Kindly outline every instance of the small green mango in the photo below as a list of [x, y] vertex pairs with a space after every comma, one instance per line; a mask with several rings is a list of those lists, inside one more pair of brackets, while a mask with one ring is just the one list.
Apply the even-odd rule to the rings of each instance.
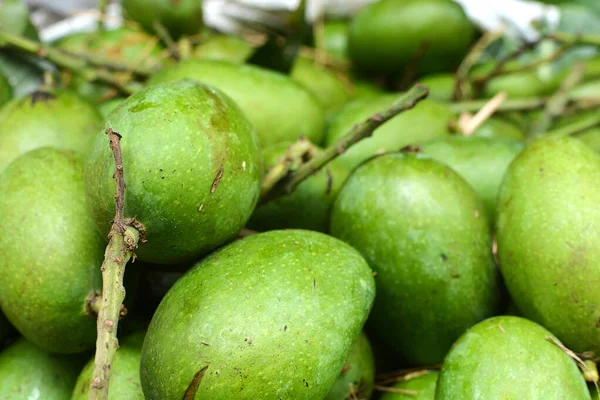
[[468, 182], [483, 201], [487, 214], [491, 221], [495, 219], [496, 200], [503, 177], [509, 165], [522, 149], [524, 144], [516, 141], [505, 139], [493, 139], [489, 138], [452, 136], [436, 139], [420, 144], [420, 147], [424, 153], [432, 158], [449, 166]]
[[5, 76], [0, 73], [0, 107], [8, 102], [12, 97], [12, 88]]
[[319, 101], [327, 116], [330, 116], [341, 109], [344, 105], [350, 101], [351, 95], [349, 88], [335, 73], [323, 67], [317, 65], [315, 61], [302, 57], [298, 57], [295, 62], [291, 71], [290, 76], [292, 79], [299, 83], [312, 93], [315, 98]]
[[[129, 67], [141, 66], [150, 69], [156, 69], [160, 67], [160, 61], [158, 57], [162, 49], [157, 39], [139, 30], [125, 26], [114, 30], [105, 30], [72, 34], [58, 41], [56, 47], [75, 55], [93, 56], [99, 63], [114, 63]], [[66, 84], [87, 100], [93, 103], [99, 103], [110, 97], [114, 96], [114, 88], [108, 84], [93, 82], [79, 75], [67, 72]]]
[[357, 338], [352, 346], [350, 353], [335, 384], [325, 398], [325, 400], [342, 400], [351, 399], [353, 394], [357, 397], [363, 399], [369, 399], [373, 390], [375, 375], [375, 361], [369, 340], [365, 334], [361, 333]]
[[102, 103], [97, 106], [98, 110], [102, 116], [102, 117], [106, 118], [110, 112], [111, 112], [121, 104], [126, 99], [119, 97], [117, 97]]
[[138, 23], [149, 32], [156, 33], [156, 24], [157, 22], [164, 26], [173, 38], [177, 39], [183, 35], [191, 35], [199, 33], [203, 27], [203, 17], [202, 0], [122, 0], [122, 7], [127, 17], [132, 20]]
[[209, 60], [218, 60], [239, 63], [243, 63], [254, 53], [255, 49], [251, 44], [239, 37], [228, 35], [215, 35], [200, 44], [194, 49], [193, 54], [194, 58]]
[[378, 337], [412, 365], [432, 364], [440, 362], [452, 344], [468, 327], [498, 312], [500, 299], [500, 277], [493, 261], [490, 227], [481, 203], [472, 188], [456, 173], [446, 166], [423, 156], [391, 153], [370, 159], [355, 170], [340, 191], [334, 205], [332, 216], [331, 233], [359, 250], [377, 274], [376, 281], [378, 294], [369, 321], [369, 326]]
[[525, 140], [525, 133], [514, 124], [501, 118], [493, 117], [486, 121], [476, 129], [472, 136], [477, 137], [490, 138], [494, 138], [498, 139], [503, 138], [521, 142]]
[[45, 350], [58, 353], [74, 353], [86, 350], [93, 346], [96, 336], [96, 318], [86, 310], [86, 298], [91, 292], [102, 289], [100, 267], [104, 258], [105, 240], [97, 233], [86, 203], [83, 179], [83, 161], [73, 153], [49, 148], [42, 148], [26, 154], [12, 163], [0, 176], [0, 228], [9, 233], [0, 236], [0, 306], [8, 318], [24, 337]]
[[450, 0], [382, 0], [370, 4], [361, 9], [350, 23], [348, 37], [348, 52], [353, 63], [359, 69], [369, 73], [386, 74], [398, 74], [419, 55], [419, 70], [422, 74], [452, 70], [459, 64], [474, 38], [474, 29], [460, 5]]
[[541, 324], [552, 332], [571, 349], [576, 352], [591, 351], [600, 352], [600, 292], [594, 289], [600, 285], [600, 232], [594, 228], [600, 224], [600, 187], [600, 155], [578, 140], [566, 137], [561, 139], [547, 138], [529, 144], [511, 164], [501, 188], [498, 201], [497, 236], [498, 252], [506, 285], [514, 302], [523, 316]]
[[61, 149], [73, 150], [81, 154], [87, 151], [91, 138], [100, 125], [102, 118], [96, 109], [78, 96], [67, 90], [56, 89], [46, 92], [36, 92], [25, 97], [14, 99], [0, 109], [0, 173], [12, 161], [26, 152], [42, 147], [53, 147]]
[[147, 400], [181, 400], [187, 392], [188, 398], [233, 399], [323, 399], [334, 384], [367, 317], [376, 293], [371, 269], [357, 251], [337, 239], [314, 231], [288, 230], [266, 232], [239, 240], [210, 255], [180, 278], [162, 301], [152, 320], [142, 349], [141, 368], [141, 383]]
[[348, 32], [349, 26], [347, 21], [341, 20], [328, 20], [324, 22], [323, 29], [324, 29], [325, 49], [331, 55], [344, 59], [348, 57]]
[[[122, 136], [121, 145], [124, 163], [124, 176], [127, 187], [125, 198], [125, 217], [135, 217], [145, 228], [147, 243], [141, 244], [135, 253], [141, 261], [163, 264], [174, 264], [193, 260], [234, 238], [250, 218], [259, 197], [259, 157], [256, 137], [250, 123], [232, 100], [217, 90], [189, 80], [149, 86], [129, 97], [105, 118], [105, 128], [111, 128]], [[113, 176], [115, 169], [114, 158], [103, 129], [97, 133], [85, 165], [86, 194], [94, 218], [101, 233], [109, 232], [114, 213], [115, 182]]]
[[419, 83], [427, 86], [429, 90], [429, 94], [428, 98], [440, 101], [452, 101], [456, 78], [453, 73], [437, 73], [428, 75], [419, 79]]
[[[276, 199], [258, 207], [253, 214], [248, 224], [249, 229], [260, 231], [291, 228], [315, 230], [326, 233], [329, 229], [331, 209], [336, 196], [343, 183], [348, 175], [347, 169], [336, 160], [334, 160], [317, 173], [298, 185], [292, 194]], [[292, 142], [275, 145], [263, 150], [263, 161], [266, 168], [270, 168], [286, 155], [287, 151]]]
[[320, 144], [323, 135], [324, 113], [320, 104], [307, 90], [287, 76], [279, 73], [254, 66], [211, 60], [196, 60], [190, 59], [164, 69], [155, 75], [148, 83], [152, 84], [183, 79], [194, 79], [217, 88], [221, 90], [235, 101], [246, 115], [255, 128], [262, 147], [287, 141], [294, 141], [302, 135], [315, 144]]
[[[407, 145], [420, 142], [437, 137], [449, 135], [448, 122], [455, 117], [448, 108], [436, 102], [426, 100], [419, 103], [414, 109], [406, 111], [395, 117], [374, 131], [373, 136], [365, 139], [350, 148], [338, 157], [339, 161], [350, 171], [362, 162], [378, 153], [389, 151], [398, 151]], [[329, 123], [326, 133], [324, 147], [330, 146], [346, 134], [356, 124], [363, 121], [386, 108], [399, 98], [398, 94], [390, 94], [375, 98], [371, 97], [356, 100], [344, 107]]]
[[[0, 398], [4, 400], [28, 400], [32, 399], [49, 400], [69, 400], [76, 380], [78, 371], [82, 364], [81, 359], [70, 356], [62, 356], [52, 355], [40, 349], [24, 339], [20, 339], [0, 354]], [[69, 335], [62, 338], [68, 340]]]
[[[139, 366], [140, 364], [141, 352], [145, 332], [139, 332], [131, 335], [122, 340], [119, 344], [119, 348], [115, 355], [111, 370], [110, 382], [108, 394], [108, 400], [144, 400], [144, 396], [141, 388]], [[90, 386], [92, 380], [94, 368], [94, 359], [92, 358], [85, 366], [79, 375], [77, 381], [73, 390], [71, 400], [89, 400]]]
[[386, 392], [381, 396], [380, 400], [434, 400], [435, 396], [436, 386], [439, 374], [439, 371], [425, 371], [423, 373], [397, 383], [392, 386], [393, 388], [398, 389], [405, 390], [407, 393], [400, 393]]
[[589, 400], [590, 396], [585, 382], [574, 361], [557, 346], [558, 341], [550, 332], [541, 326], [523, 318], [512, 316], [498, 316], [486, 320], [474, 326], [458, 339], [444, 360], [437, 383], [435, 400], [473, 400], [477, 399], [494, 400], [517, 399], [572, 400]]

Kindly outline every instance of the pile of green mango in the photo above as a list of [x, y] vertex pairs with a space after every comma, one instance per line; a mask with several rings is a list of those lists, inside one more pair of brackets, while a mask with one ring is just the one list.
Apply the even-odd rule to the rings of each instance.
[[[43, 46], [23, 0], [0, 2], [0, 400], [182, 400], [291, 399], [322, 400], [585, 400], [598, 399], [600, 336], [600, 38], [586, 30], [600, 15], [593, 1], [557, 2], [565, 17], [556, 29], [534, 44], [506, 35], [491, 39], [453, 0], [374, 0], [346, 18], [328, 15], [311, 25], [303, 21], [301, 6], [270, 28], [241, 19], [239, 34], [220, 32], [206, 25], [201, 0], [122, 0], [123, 26], [73, 33]], [[116, 329], [118, 348], [111, 365], [107, 393], [99, 398], [95, 380], [98, 313], [108, 301], [102, 276], [103, 261], [122, 262], [107, 249], [115, 217], [116, 178], [122, 171], [124, 181], [123, 218], [143, 233], [122, 281], [126, 295]], [[416, 83], [428, 87], [428, 96], [388, 119], [385, 115]], [[279, 186], [317, 160], [326, 159], [293, 188]], [[110, 134], [118, 136], [122, 162], [117, 169]], [[347, 140], [368, 125], [373, 127], [355, 144]], [[482, 117], [501, 92], [507, 98]]]

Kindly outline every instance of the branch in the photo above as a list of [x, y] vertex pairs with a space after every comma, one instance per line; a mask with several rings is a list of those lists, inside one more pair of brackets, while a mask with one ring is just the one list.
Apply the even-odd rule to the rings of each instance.
[[574, 86], [582, 80], [585, 69], [584, 63], [577, 63], [573, 68], [559, 89], [547, 101], [543, 112], [538, 121], [532, 126], [531, 135], [532, 139], [541, 135], [549, 128], [553, 121], [563, 113], [569, 102], [569, 93]]
[[102, 265], [103, 294], [102, 301], [97, 321], [97, 336], [95, 362], [90, 393], [90, 400], [107, 400], [112, 363], [118, 346], [117, 331], [118, 321], [121, 314], [122, 304], [125, 297], [125, 290], [123, 283], [125, 268], [139, 242], [144, 240], [140, 236], [143, 232], [134, 220], [124, 220], [124, 197], [126, 185], [124, 181], [123, 164], [120, 142], [121, 136], [116, 132], [109, 128], [105, 132], [109, 135], [111, 148], [115, 160], [116, 170], [114, 177], [116, 181], [116, 192], [115, 201], [116, 209], [115, 218], [109, 234], [109, 243], [105, 252], [105, 259]]
[[[427, 97], [428, 93], [428, 89], [423, 85], [417, 84], [400, 97], [387, 109], [381, 112], [375, 114], [366, 120], [353, 126], [349, 132], [338, 140], [332, 145], [321, 152], [307, 162], [301, 165], [298, 170], [285, 176], [269, 188], [265, 185], [263, 195], [259, 202], [264, 203], [280, 196], [292, 193], [297, 185], [313, 174], [317, 172], [328, 163], [343, 153], [353, 145], [363, 139], [371, 136], [376, 129], [392, 118], [402, 112], [413, 108], [419, 102]], [[274, 168], [278, 168], [277, 164]]]
[[41, 44], [23, 37], [18, 36], [5, 33], [0, 33], [0, 46], [9, 46], [24, 52], [38, 56], [40, 58], [48, 60], [60, 67], [76, 72], [88, 81], [97, 81], [106, 83], [115, 87], [125, 94], [131, 94], [135, 92], [137, 87], [120, 79], [109, 72], [104, 70], [91, 68], [86, 64], [85, 60], [75, 57], [62, 50]]
[[594, 34], [586, 35], [573, 33], [561, 32], [558, 32], [550, 34], [546, 36], [564, 44], [575, 45], [588, 45], [593, 46], [600, 47], [600, 35], [592, 35]]
[[[545, 107], [549, 99], [542, 97], [535, 97], [531, 98], [505, 100], [498, 108], [495, 112], [522, 111], [535, 110]], [[490, 100], [473, 100], [446, 104], [453, 113], [458, 114], [465, 112], [475, 112], [482, 108]], [[568, 105], [576, 110], [593, 109], [600, 106], [600, 96], [594, 97], [578, 98], [574, 96], [568, 95]]]
[[164, 25], [159, 21], [155, 20], [152, 25], [153, 28], [157, 35], [163, 42], [167, 48], [171, 56], [176, 60], [180, 60], [181, 56], [177, 45], [173, 39]]
[[550, 137], [555, 137], [559, 138], [578, 134], [586, 131], [593, 128], [600, 126], [600, 114], [592, 115], [588, 118], [583, 119], [564, 126], [553, 130], [545, 134]]
[[471, 49], [458, 68], [456, 74], [456, 79], [452, 97], [455, 100], [461, 100], [468, 96], [468, 75], [471, 70], [478, 62], [485, 51], [491, 44], [502, 36], [502, 32], [486, 32]]

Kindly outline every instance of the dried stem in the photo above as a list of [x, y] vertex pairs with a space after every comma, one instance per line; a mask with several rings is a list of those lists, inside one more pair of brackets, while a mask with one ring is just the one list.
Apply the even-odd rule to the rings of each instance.
[[569, 93], [573, 87], [579, 83], [583, 77], [585, 69], [584, 63], [577, 63], [573, 68], [557, 92], [548, 99], [543, 112], [540, 118], [533, 126], [531, 132], [531, 138], [535, 138], [546, 132], [554, 120], [563, 114], [569, 102]]
[[398, 388], [382, 386], [380, 385], [374, 385], [374, 389], [378, 391], [385, 392], [393, 393], [402, 394], [410, 396], [416, 396], [420, 393], [418, 391], [414, 390]]
[[469, 94], [468, 83], [468, 75], [470, 71], [477, 63], [489, 45], [498, 39], [502, 36], [502, 32], [486, 32], [471, 49], [458, 68], [456, 74], [456, 79], [453, 94], [453, 100], [461, 100], [467, 98]]
[[487, 102], [487, 104], [480, 109], [475, 115], [471, 117], [461, 126], [461, 130], [462, 134], [466, 136], [470, 136], [486, 121], [490, 118], [507, 98], [506, 92], [500, 92]]
[[20, 36], [12, 35], [5, 33], [0, 33], [0, 47], [5, 46], [9, 46], [21, 51], [35, 55], [43, 59], [47, 59], [58, 66], [75, 72], [88, 81], [97, 81], [106, 83], [115, 87], [125, 94], [131, 94], [136, 91], [137, 87], [118, 78], [108, 71], [89, 67], [85, 60], [73, 56], [62, 50], [47, 46]]
[[105, 259], [102, 265], [103, 293], [102, 302], [97, 321], [97, 336], [95, 362], [90, 393], [90, 400], [107, 400], [112, 363], [118, 346], [117, 328], [125, 293], [123, 282], [126, 264], [130, 259], [140, 240], [140, 231], [133, 226], [135, 221], [124, 219], [124, 201], [125, 187], [122, 155], [120, 145], [121, 136], [110, 128], [105, 131], [109, 135], [111, 148], [115, 160], [116, 170], [114, 175], [116, 182], [116, 193], [115, 200], [116, 212], [109, 236], [109, 243], [105, 252]]
[[[302, 165], [294, 172], [287, 174], [277, 181], [270, 180], [262, 185], [262, 196], [260, 202], [263, 203], [286, 194], [292, 193], [297, 185], [310, 176], [318, 171], [331, 161], [343, 153], [350, 147], [361, 140], [370, 136], [380, 126], [395, 116], [402, 112], [413, 108], [419, 102], [427, 97], [428, 93], [428, 89], [423, 85], [417, 84], [400, 97], [387, 109], [375, 114], [366, 120], [353, 126], [348, 133], [333, 144]], [[277, 165], [272, 168], [281, 168], [281, 165]]]

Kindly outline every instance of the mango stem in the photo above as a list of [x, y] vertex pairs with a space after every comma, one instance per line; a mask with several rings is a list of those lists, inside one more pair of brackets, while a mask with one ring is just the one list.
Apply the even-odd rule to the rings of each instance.
[[101, 267], [103, 283], [102, 300], [97, 320], [97, 335], [95, 361], [89, 400], [108, 400], [109, 383], [113, 360], [118, 347], [117, 330], [122, 304], [125, 297], [125, 290], [123, 283], [126, 263], [131, 259], [140, 241], [143, 241], [143, 231], [139, 231], [140, 225], [134, 219], [124, 220], [124, 201], [125, 187], [122, 155], [120, 145], [121, 135], [109, 128], [105, 131], [109, 136], [111, 149], [115, 158], [116, 170], [114, 177], [116, 181], [116, 192], [115, 201], [116, 209], [115, 218], [109, 234], [109, 242], [105, 251], [105, 259]]
[[[298, 184], [320, 170], [331, 161], [343, 153], [354, 144], [372, 135], [375, 130], [386, 122], [402, 112], [413, 108], [422, 100], [428, 96], [429, 92], [427, 86], [416, 84], [399, 98], [388, 108], [355, 125], [342, 137], [333, 144], [317, 154], [309, 160], [290, 173], [282, 175], [280, 180], [263, 181], [261, 188], [262, 196], [258, 203], [264, 203], [284, 195], [292, 193]], [[282, 168], [277, 164], [272, 169]]]

